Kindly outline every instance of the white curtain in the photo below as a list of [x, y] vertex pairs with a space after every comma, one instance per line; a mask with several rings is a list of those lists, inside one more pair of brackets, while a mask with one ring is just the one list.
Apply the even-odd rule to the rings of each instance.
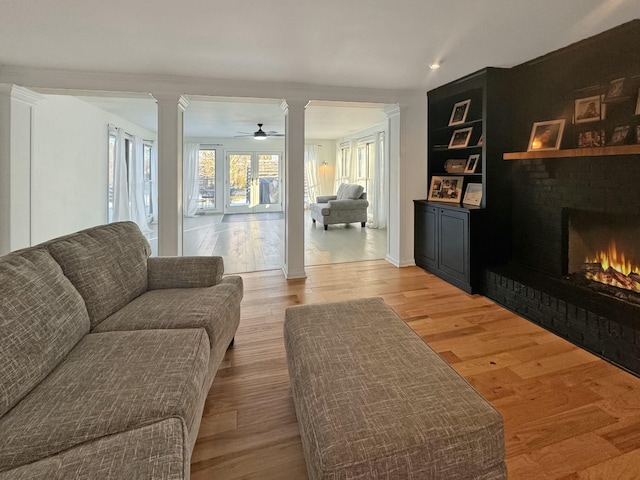
[[199, 195], [199, 177], [198, 170], [200, 145], [197, 143], [184, 143], [183, 170], [183, 212], [185, 217], [195, 217], [198, 209]]
[[319, 181], [317, 172], [318, 166], [317, 145], [305, 145], [305, 153], [304, 157], [305, 171], [307, 183], [307, 188], [309, 200], [310, 203], [314, 203], [319, 193]]
[[[349, 163], [349, 169], [345, 176], [348, 176], [348, 183], [357, 183], [358, 177], [358, 140], [352, 140], [351, 143], [351, 149], [350, 147], [351, 157]], [[346, 181], [342, 183], [347, 183]]]
[[386, 201], [385, 180], [387, 173], [385, 167], [385, 160], [384, 133], [377, 131], [374, 135], [374, 168], [373, 177], [368, 195], [368, 199], [371, 205], [372, 219], [366, 226], [370, 228], [384, 229], [387, 225], [387, 214]]
[[128, 168], [126, 158], [125, 132], [121, 129], [116, 129], [116, 135], [114, 147], [114, 165], [113, 188], [113, 207], [112, 220], [113, 222], [130, 220], [129, 201]]
[[133, 136], [133, 154], [130, 163], [129, 175], [130, 187], [130, 218], [137, 224], [144, 235], [148, 235], [153, 232], [149, 227], [144, 201], [144, 175], [143, 140], [137, 136]]
[[158, 198], [158, 169], [157, 150], [155, 142], [154, 143], [151, 152], [151, 173], [152, 177], [151, 188], [152, 192], [151, 193], [152, 197], [153, 213], [152, 223], [157, 224], [158, 220], [158, 213], [159, 209]]

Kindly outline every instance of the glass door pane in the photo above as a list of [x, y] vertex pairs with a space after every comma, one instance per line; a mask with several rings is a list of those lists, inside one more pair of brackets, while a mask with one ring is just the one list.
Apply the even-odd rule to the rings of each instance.
[[199, 154], [198, 172], [199, 192], [199, 208], [203, 210], [212, 210], [216, 208], [216, 196], [215, 161], [215, 155], [216, 151], [213, 149], [200, 149]]
[[228, 174], [227, 183], [227, 199], [226, 203], [227, 207], [225, 210], [231, 213], [234, 211], [239, 212], [243, 211], [246, 212], [250, 211], [251, 205], [252, 154], [233, 153], [227, 156], [227, 170]]
[[256, 203], [258, 206], [257, 210], [263, 211], [267, 210], [272, 211], [277, 211], [281, 210], [280, 154], [257, 154], [257, 161], [258, 180], [257, 191], [257, 199]]

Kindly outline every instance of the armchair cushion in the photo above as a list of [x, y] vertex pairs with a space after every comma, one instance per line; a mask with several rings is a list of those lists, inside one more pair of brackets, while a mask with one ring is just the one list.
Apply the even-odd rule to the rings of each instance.
[[343, 200], [333, 200], [328, 203], [328, 209], [343, 210], [358, 209], [367, 208], [370, 203], [366, 200], [350, 200], [347, 199]]
[[316, 199], [316, 203], [327, 203], [331, 200], [335, 200], [337, 199], [337, 195], [326, 195], [324, 196], [317, 196]]
[[337, 200], [345, 200], [350, 199], [355, 200], [359, 199], [364, 191], [364, 187], [362, 185], [354, 184], [341, 184], [338, 189], [337, 194]]

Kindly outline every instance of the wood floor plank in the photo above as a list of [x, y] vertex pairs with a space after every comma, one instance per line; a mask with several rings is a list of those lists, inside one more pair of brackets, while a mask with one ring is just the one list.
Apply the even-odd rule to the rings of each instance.
[[505, 421], [506, 459], [510, 480], [580, 480], [637, 479], [640, 459], [640, 379], [588, 353], [478, 295], [469, 295], [416, 267], [396, 268], [382, 259], [363, 262], [307, 267], [307, 278], [287, 282], [279, 270], [243, 274], [245, 293], [235, 345], [227, 353], [207, 398], [201, 427], [192, 460], [192, 479], [306, 480], [307, 475], [290, 388], [282, 334], [285, 308], [294, 305], [376, 296], [380, 296], [428, 343], [498, 409]]

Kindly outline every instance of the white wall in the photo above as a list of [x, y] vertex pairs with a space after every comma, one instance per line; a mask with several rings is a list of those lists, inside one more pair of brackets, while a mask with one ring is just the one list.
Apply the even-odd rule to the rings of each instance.
[[107, 222], [108, 156], [108, 123], [123, 128], [129, 133], [148, 139], [156, 139], [155, 134], [73, 97], [58, 95], [45, 95], [35, 108], [34, 119], [33, 144], [34, 148], [31, 185], [32, 193], [31, 229], [33, 245], [55, 237]]

